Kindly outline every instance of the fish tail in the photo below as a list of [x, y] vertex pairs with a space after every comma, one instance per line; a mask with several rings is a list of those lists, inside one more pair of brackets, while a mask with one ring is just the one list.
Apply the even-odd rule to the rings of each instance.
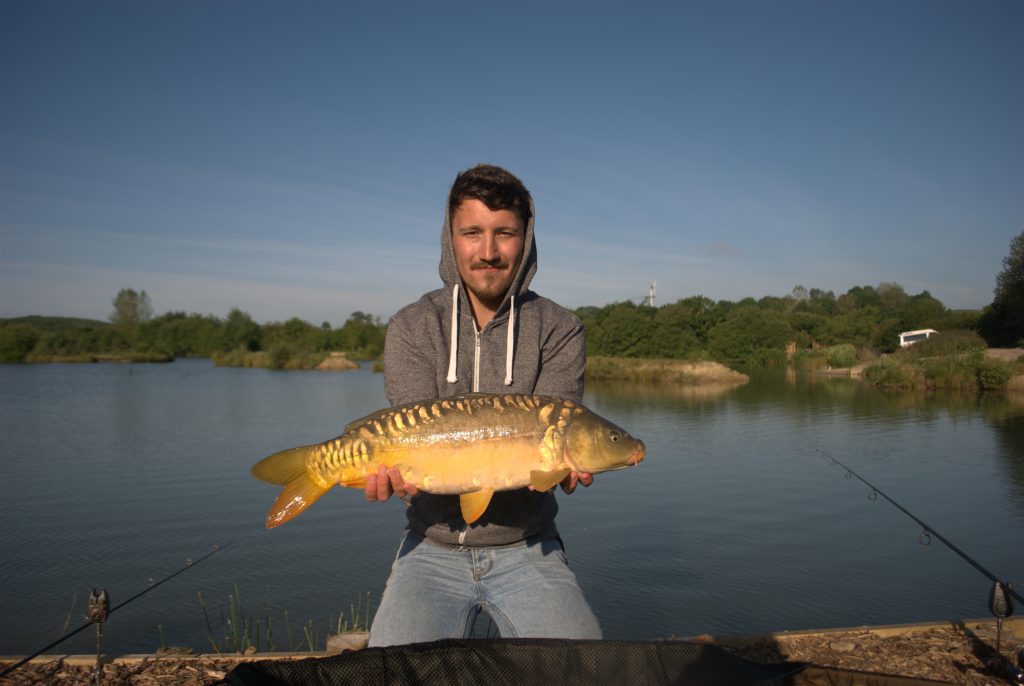
[[274, 454], [262, 460], [252, 467], [252, 475], [263, 481], [285, 486], [269, 510], [266, 521], [267, 528], [274, 528], [294, 518], [306, 509], [329, 489], [313, 481], [306, 470], [306, 457], [318, 446], [310, 445], [285, 450]]
[[323, 495], [328, 489], [316, 483], [304, 473], [286, 485], [269, 510], [266, 521], [267, 528], [274, 528], [296, 517]]

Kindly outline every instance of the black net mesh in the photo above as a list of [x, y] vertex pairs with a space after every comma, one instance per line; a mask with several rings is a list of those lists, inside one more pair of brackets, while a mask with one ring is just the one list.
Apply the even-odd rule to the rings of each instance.
[[484, 684], [491, 686], [642, 684], [692, 686], [844, 685], [857, 686], [916, 686], [938, 682], [827, 669], [798, 663], [758, 664], [744, 660], [712, 645], [679, 641], [582, 641], [551, 639], [467, 639], [368, 649], [332, 657], [295, 660], [268, 660], [240, 664], [226, 676], [228, 683], [238, 686], [273, 685], [419, 685]]

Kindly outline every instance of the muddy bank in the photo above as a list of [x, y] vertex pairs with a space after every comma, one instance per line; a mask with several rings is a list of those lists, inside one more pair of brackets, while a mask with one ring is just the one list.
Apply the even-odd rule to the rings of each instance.
[[324, 371], [346, 371], [360, 368], [358, 363], [349, 360], [344, 352], [330, 352], [326, 358], [316, 367], [317, 370]]

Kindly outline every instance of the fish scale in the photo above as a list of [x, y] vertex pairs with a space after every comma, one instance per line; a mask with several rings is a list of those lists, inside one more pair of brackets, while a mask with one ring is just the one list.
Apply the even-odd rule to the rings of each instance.
[[382, 409], [348, 424], [342, 434], [324, 442], [284, 450], [259, 461], [251, 470], [258, 479], [285, 486], [267, 515], [267, 527], [275, 527], [297, 516], [334, 485], [364, 489], [368, 477], [382, 466], [398, 470], [405, 482], [429, 493], [458, 495], [464, 520], [471, 525], [484, 513], [494, 492], [529, 487], [544, 492], [573, 472], [598, 473], [637, 464], [645, 457], [643, 443], [615, 425], [575, 402], [557, 397], [508, 394], [465, 394]]

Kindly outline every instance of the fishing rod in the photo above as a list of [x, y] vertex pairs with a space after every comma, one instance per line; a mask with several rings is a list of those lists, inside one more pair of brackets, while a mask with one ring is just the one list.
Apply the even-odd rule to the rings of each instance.
[[913, 520], [923, 528], [920, 540], [925, 544], [931, 541], [929, 537], [933, 536], [942, 542], [955, 553], [987, 577], [995, 584], [1003, 589], [1009, 595], [1024, 603], [1024, 598], [1010, 587], [1008, 583], [1004, 582], [940, 534], [933, 528], [917, 517], [882, 491], [862, 477], [849, 467], [819, 448], [817, 452], [831, 461], [833, 465], [838, 465], [847, 471], [847, 478], [855, 477], [873, 490], [868, 498], [874, 500], [877, 495], [881, 496]]
[[104, 606], [108, 604], [107, 595], [105, 588], [98, 596], [94, 590], [89, 599], [89, 614], [90, 620], [86, 623], [16, 663], [7, 667], [0, 673], [0, 677], [6, 676], [41, 654], [95, 624], [100, 625], [109, 615], [166, 582], [198, 564], [232, 544], [232, 541], [222, 545], [215, 545], [212, 551], [194, 561], [189, 559], [183, 567], [157, 582], [153, 583], [143, 590], [112, 608], [108, 609]]

